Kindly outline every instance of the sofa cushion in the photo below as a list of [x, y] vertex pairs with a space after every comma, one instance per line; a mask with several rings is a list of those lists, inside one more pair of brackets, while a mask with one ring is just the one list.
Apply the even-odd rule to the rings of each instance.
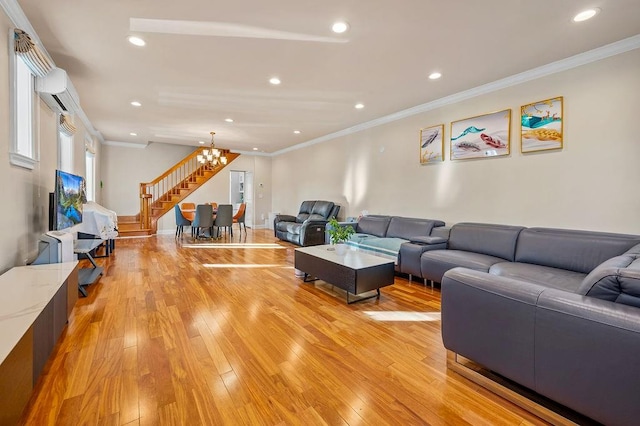
[[357, 233], [373, 235], [379, 237], [385, 237], [391, 218], [387, 216], [365, 216], [360, 219], [357, 224], [356, 231]]
[[307, 220], [310, 214], [311, 214], [316, 201], [312, 200], [307, 200], [309, 201], [303, 201], [300, 207], [298, 215], [296, 217], [296, 222], [298, 223], [302, 223], [306, 220]]
[[519, 262], [535, 264], [553, 267], [587, 274], [608, 259], [620, 255], [640, 242], [640, 236], [587, 231], [541, 228], [530, 228], [522, 231], [518, 239], [515, 261]]
[[515, 254], [516, 242], [520, 233], [524, 228], [520, 226], [498, 225], [494, 224], [472, 223], [460, 223], [453, 226], [450, 233], [448, 249], [458, 250], [477, 253], [513, 261]]
[[386, 237], [390, 237], [401, 238], [409, 241], [412, 237], [429, 236], [434, 226], [443, 226], [445, 222], [425, 219], [421, 219], [400, 217], [394, 217], [391, 218], [386, 234]]
[[571, 292], [575, 292], [585, 278], [585, 274], [561, 269], [537, 265], [515, 262], [501, 262], [491, 266], [489, 270], [490, 274], [514, 278], [548, 287], [559, 289]]
[[633, 306], [640, 307], [640, 249], [636, 254], [631, 250], [623, 255], [615, 257], [604, 262], [596, 268], [585, 278], [576, 292], [579, 294]]
[[373, 237], [365, 240], [360, 244], [360, 248], [366, 249], [370, 251], [379, 253], [383, 254], [397, 258], [398, 253], [400, 250], [400, 246], [404, 243], [408, 241], [400, 238], [379, 238]]
[[300, 229], [302, 228], [302, 224], [300, 223], [288, 222], [278, 222], [276, 225], [276, 230], [289, 233], [290, 234], [296, 235], [300, 234]]
[[334, 207], [334, 203], [329, 201], [316, 201], [310, 213], [311, 213], [312, 220], [327, 220]]

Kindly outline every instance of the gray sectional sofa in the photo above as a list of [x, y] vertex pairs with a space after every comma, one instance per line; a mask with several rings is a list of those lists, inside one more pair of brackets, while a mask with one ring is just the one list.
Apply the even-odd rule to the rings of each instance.
[[569, 230], [465, 223], [452, 226], [447, 250], [427, 250], [421, 257], [421, 273], [428, 279], [442, 283], [442, 333], [444, 345], [455, 357], [461, 355], [512, 381], [594, 420], [609, 425], [637, 424], [640, 418], [638, 395], [640, 385], [640, 236]]
[[[432, 241], [435, 247], [436, 240], [440, 242], [440, 247], [444, 248], [446, 244], [446, 234], [442, 237], [432, 236], [439, 228], [444, 226], [444, 222], [439, 220], [378, 215], [371, 215], [360, 218], [356, 223], [342, 221], [341, 225], [354, 227], [355, 232], [347, 243], [352, 248], [390, 259], [394, 260], [396, 271], [404, 272], [402, 264], [419, 263], [421, 253], [409, 253], [401, 254], [403, 245], [412, 241]], [[329, 244], [329, 238], [327, 233], [325, 243]]]

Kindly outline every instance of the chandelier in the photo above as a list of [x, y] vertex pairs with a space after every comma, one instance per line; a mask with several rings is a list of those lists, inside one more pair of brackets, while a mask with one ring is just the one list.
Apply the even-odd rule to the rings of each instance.
[[211, 144], [209, 148], [203, 148], [201, 153], [197, 155], [197, 161], [202, 164], [206, 166], [215, 167], [219, 165], [226, 165], [227, 163], [226, 150], [223, 150], [215, 148], [214, 138], [215, 132], [210, 132], [211, 136]]

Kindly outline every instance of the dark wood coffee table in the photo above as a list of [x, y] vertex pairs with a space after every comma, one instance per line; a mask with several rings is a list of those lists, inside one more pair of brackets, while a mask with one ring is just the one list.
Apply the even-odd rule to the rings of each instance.
[[[321, 245], [295, 249], [294, 265], [296, 269], [304, 272], [304, 281], [308, 282], [320, 279], [346, 291], [346, 300], [348, 304], [375, 297], [380, 298], [380, 288], [394, 283], [394, 262], [390, 260], [365, 253], [348, 249], [344, 255], [338, 255], [332, 245]], [[375, 289], [377, 294], [352, 300], [349, 299], [349, 294], [358, 295]]]

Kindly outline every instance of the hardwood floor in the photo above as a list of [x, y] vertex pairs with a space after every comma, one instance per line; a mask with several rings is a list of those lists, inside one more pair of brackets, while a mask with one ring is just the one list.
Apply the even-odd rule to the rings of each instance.
[[448, 370], [440, 333], [440, 292], [398, 276], [393, 286], [382, 288], [382, 297], [347, 306], [342, 292], [322, 283], [304, 283], [293, 274], [293, 245], [277, 242], [270, 230], [250, 230], [240, 246], [218, 241], [193, 241], [187, 236], [177, 242], [172, 235], [118, 240], [111, 257], [96, 259], [106, 271], [98, 283], [87, 288], [90, 297], [79, 299], [69, 323], [36, 388], [21, 423], [32, 425], [261, 425], [298, 424], [361, 425], [484, 424], [496, 425], [543, 424], [540, 420]]

